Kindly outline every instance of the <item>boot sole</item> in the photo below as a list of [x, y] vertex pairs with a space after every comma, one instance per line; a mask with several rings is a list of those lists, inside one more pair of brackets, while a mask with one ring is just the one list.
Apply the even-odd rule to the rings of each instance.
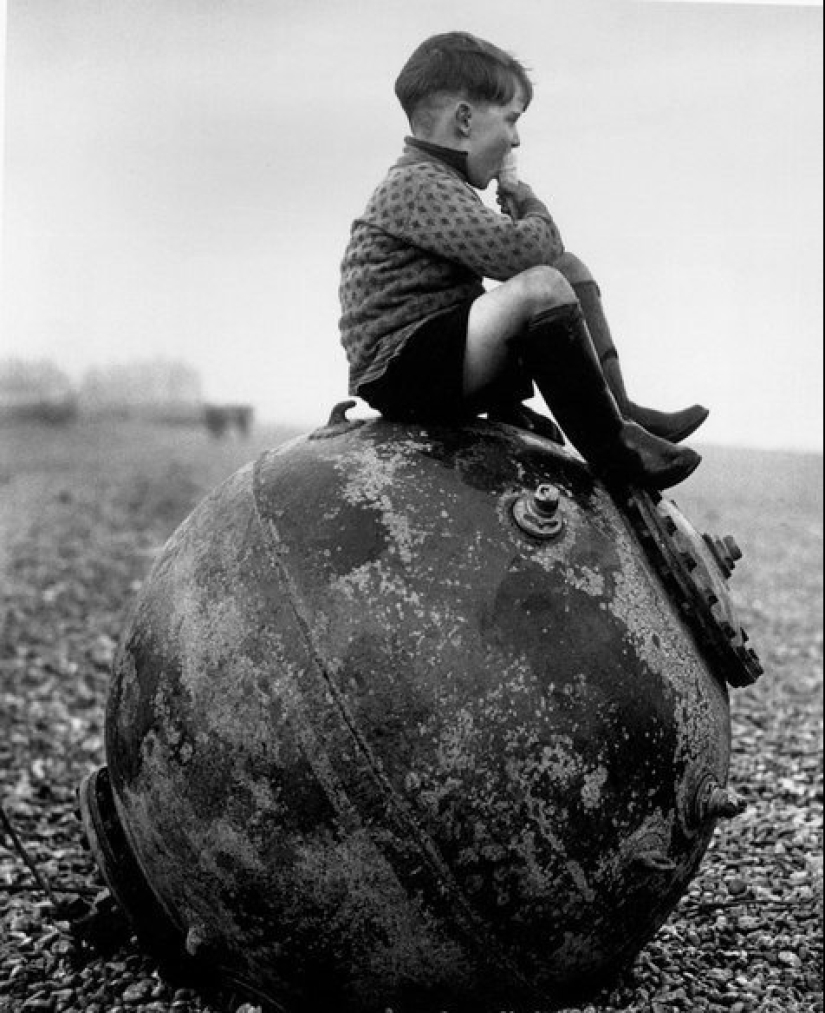
[[600, 470], [599, 475], [606, 485], [617, 486], [634, 486], [661, 491], [677, 485], [686, 480], [698, 467], [702, 459], [700, 455], [696, 454], [694, 459], [689, 462], [671, 470], [666, 470], [654, 476], [648, 473], [639, 473], [635, 474], [614, 466]]

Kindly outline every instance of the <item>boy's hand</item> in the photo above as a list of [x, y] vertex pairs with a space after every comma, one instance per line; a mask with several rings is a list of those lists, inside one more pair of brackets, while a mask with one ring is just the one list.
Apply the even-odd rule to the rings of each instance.
[[510, 197], [516, 201], [517, 205], [521, 206], [526, 200], [535, 198], [534, 192], [528, 184], [520, 180], [519, 180], [514, 191], [510, 192]]
[[500, 180], [497, 195], [497, 202], [503, 211], [508, 214], [516, 220], [522, 216], [522, 208], [529, 200], [535, 200], [535, 195], [531, 187], [526, 183], [519, 180], [514, 185], [505, 185]]
[[542, 201], [537, 197], [531, 187], [522, 181], [518, 181], [513, 189], [507, 190], [499, 184], [497, 196], [497, 201], [503, 212], [509, 216], [514, 222], [518, 222], [529, 213], [538, 214], [546, 221], [550, 229], [552, 243], [557, 255], [564, 252], [564, 245], [560, 232], [549, 211]]

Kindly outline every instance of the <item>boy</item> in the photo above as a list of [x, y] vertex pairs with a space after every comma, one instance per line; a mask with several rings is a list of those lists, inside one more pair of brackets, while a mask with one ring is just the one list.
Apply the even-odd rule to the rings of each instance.
[[[605, 479], [663, 489], [684, 480], [701, 461], [693, 450], [675, 445], [702, 424], [708, 412], [699, 406], [664, 414], [632, 403], [624, 390], [618, 359], [602, 309], [598, 287], [584, 263], [566, 251], [550, 213], [525, 182], [516, 182], [505, 196], [512, 218], [486, 208], [476, 192], [498, 177], [506, 158], [520, 144], [517, 123], [532, 99], [532, 86], [523, 67], [509, 54], [464, 32], [432, 36], [414, 51], [394, 86], [412, 129], [404, 152], [353, 226], [341, 273], [341, 339], [350, 364], [350, 390], [390, 419], [459, 421], [486, 410], [489, 417], [548, 433], [556, 428], [519, 403], [532, 394], [534, 382], [570, 441]], [[503, 282], [486, 292], [483, 277]]]

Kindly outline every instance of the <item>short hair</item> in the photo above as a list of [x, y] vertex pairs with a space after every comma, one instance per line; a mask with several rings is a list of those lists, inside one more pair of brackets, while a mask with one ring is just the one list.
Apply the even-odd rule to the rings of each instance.
[[519, 87], [523, 91], [526, 109], [533, 97], [533, 87], [525, 69], [514, 57], [490, 43], [464, 32], [451, 32], [430, 37], [418, 46], [403, 68], [395, 83], [395, 93], [410, 122], [421, 104], [438, 95], [459, 94], [473, 101], [504, 105], [513, 100]]

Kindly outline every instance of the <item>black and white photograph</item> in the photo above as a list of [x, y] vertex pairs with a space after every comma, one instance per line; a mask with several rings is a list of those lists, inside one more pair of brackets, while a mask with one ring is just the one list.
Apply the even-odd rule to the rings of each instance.
[[0, 1013], [823, 1013], [823, 397], [823, 2], [650, 0], [0, 0]]

